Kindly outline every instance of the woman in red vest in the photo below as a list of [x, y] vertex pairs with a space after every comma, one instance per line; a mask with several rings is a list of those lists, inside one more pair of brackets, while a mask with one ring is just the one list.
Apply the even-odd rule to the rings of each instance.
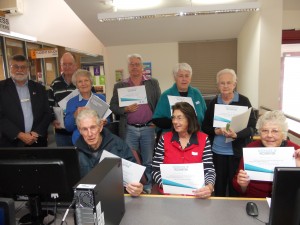
[[152, 173], [153, 181], [158, 185], [161, 192], [163, 193], [163, 186], [160, 169], [160, 164], [178, 164], [199, 163], [203, 163], [204, 172], [205, 186], [193, 191], [196, 197], [201, 198], [206, 198], [210, 197], [214, 189], [215, 177], [215, 172], [212, 157], [211, 146], [207, 135], [199, 131], [200, 128], [194, 108], [188, 102], [177, 102], [172, 108], [173, 115], [172, 116], [172, 122], [173, 126], [171, 131], [163, 134], [158, 142], [153, 159], [152, 166]]

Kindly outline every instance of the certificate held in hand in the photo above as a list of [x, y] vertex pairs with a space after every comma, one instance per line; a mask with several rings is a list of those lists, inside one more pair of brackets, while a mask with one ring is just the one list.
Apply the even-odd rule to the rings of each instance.
[[116, 91], [118, 91], [118, 94], [119, 106], [122, 107], [128, 106], [136, 103], [137, 104], [147, 104], [147, 97], [145, 87], [146, 86], [142, 85], [140, 86], [128, 87], [124, 88], [120, 88]]

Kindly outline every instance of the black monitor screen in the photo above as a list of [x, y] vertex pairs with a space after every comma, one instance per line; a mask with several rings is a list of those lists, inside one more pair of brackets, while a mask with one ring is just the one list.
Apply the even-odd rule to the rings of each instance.
[[6, 148], [4, 149], [0, 149], [0, 196], [17, 199], [18, 196], [39, 196], [41, 201], [53, 201], [56, 197], [56, 201], [62, 201], [71, 202], [73, 197], [73, 185], [80, 180], [78, 157], [76, 148]]
[[270, 212], [269, 225], [280, 225], [284, 224], [293, 225], [300, 225], [300, 167], [276, 167], [274, 173], [273, 188], [271, 204]]

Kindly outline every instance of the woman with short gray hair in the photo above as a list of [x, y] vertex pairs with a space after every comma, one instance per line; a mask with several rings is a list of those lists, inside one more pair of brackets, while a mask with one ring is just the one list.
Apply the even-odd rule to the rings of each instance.
[[[300, 168], [300, 146], [294, 143], [287, 139], [288, 126], [285, 115], [280, 111], [276, 110], [274, 111], [269, 111], [264, 113], [258, 120], [256, 127], [260, 135], [260, 139], [247, 145], [248, 148], [255, 147], [273, 147], [293, 147], [295, 150], [293, 157], [295, 158], [296, 166]], [[271, 197], [272, 191], [272, 182], [251, 180], [247, 173], [244, 169], [244, 161], [242, 157], [237, 172], [233, 180], [233, 185], [235, 189], [239, 192], [241, 196], [245, 197], [254, 198], [262, 198]]]

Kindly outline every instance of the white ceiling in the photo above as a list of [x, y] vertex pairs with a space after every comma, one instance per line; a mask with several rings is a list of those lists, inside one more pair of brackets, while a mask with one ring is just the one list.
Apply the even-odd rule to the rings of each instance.
[[[234, 13], [207, 15], [195, 16], [173, 17], [154, 19], [146, 19], [117, 22], [110, 22], [102, 23], [98, 21], [97, 17], [98, 13], [105, 12], [111, 12], [112, 8], [109, 4], [104, 4], [105, 0], [90, 0], [86, 1], [80, 0], [64, 0], [68, 5], [95, 35], [105, 46], [111, 46], [137, 44], [152, 43], [177, 42], [207, 40], [236, 38], [244, 24], [250, 14], [249, 12], [239, 13]], [[164, 4], [161, 8], [172, 7], [179, 7], [190, 6], [190, 0], [163, 0]], [[236, 2], [231, 4], [236, 4], [248, 2], [257, 2], [257, 0], [227, 0], [230, 2]], [[294, 4], [300, 0], [284, 0], [284, 2], [290, 1]], [[289, 4], [289, 7], [293, 8], [294, 6]]]

